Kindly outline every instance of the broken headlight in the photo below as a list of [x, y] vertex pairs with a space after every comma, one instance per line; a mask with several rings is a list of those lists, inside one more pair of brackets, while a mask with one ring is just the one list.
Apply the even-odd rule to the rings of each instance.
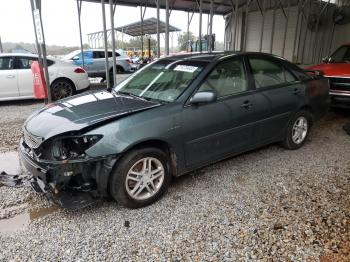
[[65, 160], [82, 159], [86, 157], [85, 151], [92, 146], [98, 142], [103, 136], [101, 135], [85, 135], [83, 136], [69, 137], [57, 139], [53, 141], [50, 145], [50, 150], [49, 148], [50, 154], [52, 159], [57, 160], [61, 160], [61, 161]]

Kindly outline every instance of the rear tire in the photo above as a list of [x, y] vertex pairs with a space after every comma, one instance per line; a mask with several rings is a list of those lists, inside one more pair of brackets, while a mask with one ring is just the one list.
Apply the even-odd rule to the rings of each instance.
[[161, 149], [149, 147], [151, 148], [145, 148], [133, 150], [122, 157], [117, 163], [112, 172], [109, 187], [109, 191], [112, 197], [121, 205], [130, 208], [137, 208], [144, 207], [151, 204], [157, 200], [166, 192], [171, 180], [171, 175], [169, 171], [169, 161], [167, 156]]
[[309, 111], [305, 110], [299, 110], [291, 119], [288, 125], [285, 139], [282, 141], [281, 145], [285, 148], [291, 150], [293, 150], [301, 148], [305, 143], [310, 132], [310, 131], [312, 124], [313, 117], [311, 113]]
[[74, 94], [74, 86], [69, 80], [65, 79], [59, 79], [57, 80], [56, 80], [52, 83], [50, 88], [51, 90], [51, 97], [53, 101], [57, 100], [71, 96]]

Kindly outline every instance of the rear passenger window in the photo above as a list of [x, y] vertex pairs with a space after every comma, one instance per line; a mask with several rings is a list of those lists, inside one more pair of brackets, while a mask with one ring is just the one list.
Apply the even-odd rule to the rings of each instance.
[[232, 59], [226, 60], [218, 64], [210, 74], [201, 86], [197, 92], [208, 91], [212, 91], [216, 92], [218, 97], [222, 97], [235, 94], [240, 93], [247, 90], [247, 81], [245, 71], [242, 60], [236, 58]]
[[105, 54], [104, 51], [93, 51], [93, 57], [94, 59], [105, 58]]
[[[108, 57], [113, 57], [113, 55], [112, 51], [109, 51], [108, 53]], [[116, 57], [120, 56], [121, 55], [117, 52], [115, 52]]]
[[256, 87], [261, 88], [273, 86], [281, 84], [293, 82], [297, 80], [295, 77], [280, 64], [272, 61], [260, 58], [249, 58], [250, 63], [255, 81]]

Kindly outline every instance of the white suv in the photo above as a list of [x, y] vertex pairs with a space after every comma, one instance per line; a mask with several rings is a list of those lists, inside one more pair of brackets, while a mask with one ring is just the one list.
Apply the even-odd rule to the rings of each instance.
[[[33, 84], [31, 68], [31, 63], [38, 60], [38, 56], [33, 54], [2, 53], [0, 56], [0, 101], [26, 99], [34, 99], [33, 88]], [[80, 67], [61, 61], [50, 58], [47, 59], [50, 82], [51, 94], [53, 100], [57, 100], [74, 94], [89, 88], [90, 84], [87, 73]]]

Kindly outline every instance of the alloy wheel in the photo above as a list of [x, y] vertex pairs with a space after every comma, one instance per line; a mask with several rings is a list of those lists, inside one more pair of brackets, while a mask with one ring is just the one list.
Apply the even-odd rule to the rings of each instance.
[[145, 157], [136, 162], [130, 169], [126, 177], [125, 183], [126, 191], [130, 197], [136, 200], [146, 200], [152, 197], [159, 191], [163, 184], [165, 175], [165, 170], [163, 165], [160, 160], [152, 157]]
[[293, 126], [292, 133], [292, 139], [295, 144], [299, 144], [303, 142], [305, 139], [307, 135], [308, 131], [308, 121], [305, 117], [301, 116], [297, 118]]

